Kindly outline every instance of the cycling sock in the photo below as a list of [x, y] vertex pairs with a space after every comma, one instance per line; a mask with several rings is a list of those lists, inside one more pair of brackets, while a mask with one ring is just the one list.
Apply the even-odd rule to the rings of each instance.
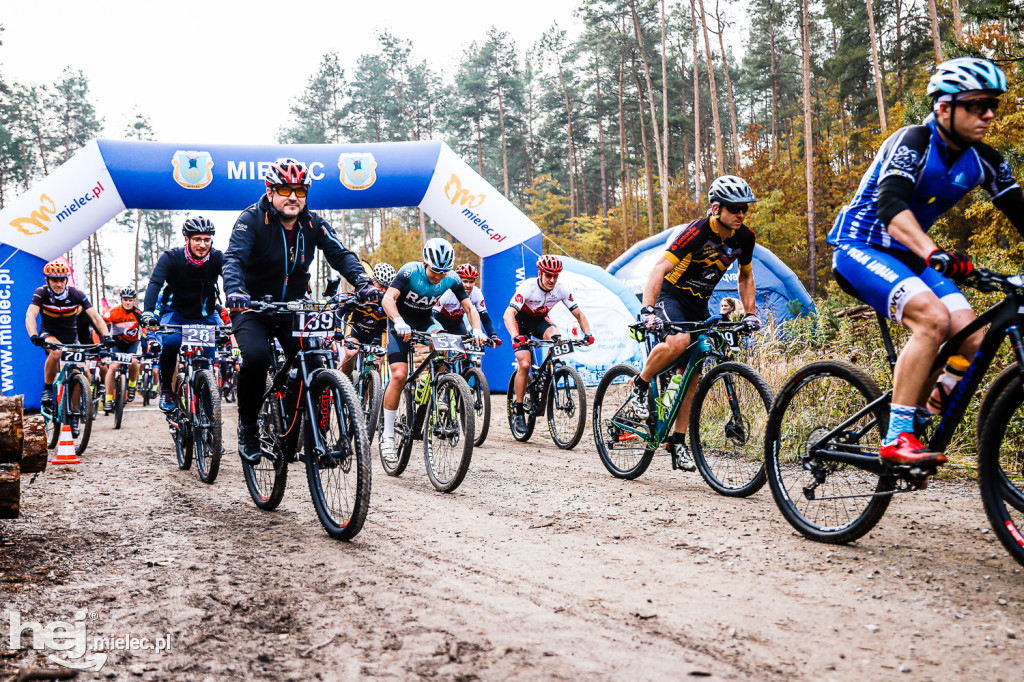
[[106, 394], [105, 398], [107, 402], [112, 402], [113, 400], [113, 395], [111, 394]]
[[524, 414], [524, 407], [522, 402], [515, 402], [514, 405], [515, 414], [520, 415]]
[[137, 382], [135, 381], [129, 381], [128, 386], [130, 388], [135, 388]]
[[385, 408], [383, 411], [384, 417], [384, 437], [394, 438], [395, 432], [394, 428], [397, 415], [397, 410], [389, 410]]
[[685, 444], [685, 435], [680, 432], [674, 432], [668, 437], [668, 442], [675, 444]]
[[894, 442], [901, 433], [914, 433], [914, 419], [916, 411], [916, 406], [908, 406], [891, 404], [888, 432], [887, 432], [884, 443], [886, 444]]
[[53, 383], [44, 384], [44, 390], [48, 390], [52, 391], [53, 389]]

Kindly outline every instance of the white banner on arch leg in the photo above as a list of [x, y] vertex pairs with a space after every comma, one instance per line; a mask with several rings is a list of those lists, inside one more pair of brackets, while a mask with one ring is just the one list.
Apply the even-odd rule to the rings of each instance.
[[49, 261], [64, 253], [96, 231], [97, 227], [119, 214], [125, 207], [108, 171], [95, 139], [81, 149], [70, 159], [0, 211], [0, 241], [21, 250]]
[[539, 230], [535, 224], [461, 159], [446, 145], [442, 143], [436, 166], [428, 188], [419, 206], [458, 240], [482, 258], [502, 252], [538, 234]]

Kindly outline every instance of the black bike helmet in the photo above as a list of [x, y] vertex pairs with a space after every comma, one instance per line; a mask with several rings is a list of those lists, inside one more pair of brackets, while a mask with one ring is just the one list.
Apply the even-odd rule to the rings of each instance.
[[215, 229], [214, 224], [208, 219], [202, 216], [198, 216], [185, 221], [182, 227], [182, 233], [186, 238], [202, 234], [215, 235]]

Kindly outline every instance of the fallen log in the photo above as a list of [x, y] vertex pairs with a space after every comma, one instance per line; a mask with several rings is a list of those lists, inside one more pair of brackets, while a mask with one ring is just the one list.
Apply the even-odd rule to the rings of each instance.
[[30, 415], [24, 418], [24, 437], [20, 465], [22, 474], [34, 474], [44, 472], [48, 461], [48, 452], [46, 438], [45, 423], [42, 415]]
[[14, 396], [0, 396], [0, 463], [14, 463], [20, 461], [24, 435], [23, 430], [23, 395]]
[[11, 519], [18, 518], [20, 511], [20, 464], [0, 464], [0, 519]]

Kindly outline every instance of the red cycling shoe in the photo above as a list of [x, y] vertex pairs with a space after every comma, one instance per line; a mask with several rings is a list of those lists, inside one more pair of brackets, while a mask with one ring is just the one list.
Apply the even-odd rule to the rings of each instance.
[[928, 464], [941, 465], [947, 463], [947, 458], [941, 453], [928, 450], [912, 433], [900, 433], [896, 441], [882, 446], [879, 454], [882, 459], [895, 464], [909, 464], [913, 465]]

